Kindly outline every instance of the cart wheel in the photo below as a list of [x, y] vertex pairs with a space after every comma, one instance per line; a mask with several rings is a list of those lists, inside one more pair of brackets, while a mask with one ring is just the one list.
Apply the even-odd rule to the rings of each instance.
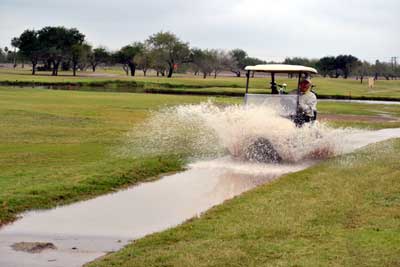
[[245, 152], [245, 156], [247, 160], [252, 161], [263, 163], [278, 163], [282, 161], [281, 157], [273, 146], [270, 141], [265, 138], [260, 138], [256, 139], [256, 141], [252, 143], [252, 144], [248, 146]]

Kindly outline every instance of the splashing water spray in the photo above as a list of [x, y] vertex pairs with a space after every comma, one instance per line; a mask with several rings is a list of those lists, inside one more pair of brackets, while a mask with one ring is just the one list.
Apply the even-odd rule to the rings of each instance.
[[[306, 159], [322, 159], [339, 154], [343, 151], [344, 137], [357, 130], [349, 129], [333, 129], [323, 123], [316, 123], [299, 128], [290, 120], [284, 117], [274, 105], [218, 105], [209, 101], [204, 103], [169, 107], [152, 113], [148, 120], [134, 128], [129, 134], [128, 143], [125, 147], [125, 153], [147, 155], [184, 154], [196, 159], [209, 159], [229, 155], [235, 159], [241, 161], [269, 162], [276, 163], [280, 162], [291, 163]], [[265, 154], [268, 154], [268, 160], [265, 159]]]

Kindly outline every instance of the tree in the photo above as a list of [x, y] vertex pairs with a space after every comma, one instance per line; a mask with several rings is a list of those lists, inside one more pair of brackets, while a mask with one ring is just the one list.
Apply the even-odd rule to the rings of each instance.
[[351, 55], [340, 55], [335, 58], [336, 73], [336, 77], [337, 79], [340, 75], [341, 72], [342, 74], [344, 79], [347, 79], [348, 77], [354, 69], [358, 66], [359, 62], [359, 60], [355, 57]]
[[42, 57], [53, 67], [52, 73], [53, 77], [58, 75], [58, 71], [60, 64], [63, 60], [71, 58], [71, 55], [73, 46], [83, 44], [86, 37], [75, 28], [68, 29], [64, 27], [45, 27], [38, 31], [38, 39], [43, 51]]
[[89, 44], [85, 43], [81, 44], [76, 44], [72, 46], [71, 51], [71, 59], [73, 72], [73, 76], [77, 76], [76, 75], [77, 68], [79, 63], [85, 62], [89, 60], [89, 58], [91, 51], [91, 47]]
[[36, 67], [38, 63], [42, 49], [40, 45], [37, 32], [33, 30], [25, 30], [18, 38], [19, 42], [18, 43], [18, 48], [20, 52], [21, 55], [26, 58], [29, 59], [32, 65], [32, 75], [35, 75], [36, 69]]
[[395, 72], [391, 65], [392, 64], [381, 62], [378, 60], [377, 59], [373, 68], [375, 76], [375, 80], [376, 80], [381, 76], [385, 77], [386, 80], [390, 80], [389, 79], [394, 77], [395, 76]]
[[159, 32], [149, 37], [147, 41], [150, 47], [154, 52], [154, 54], [158, 56], [160, 61], [164, 61], [168, 67], [168, 77], [171, 78], [175, 68], [178, 64], [187, 63], [191, 62], [191, 56], [189, 46], [189, 44], [183, 42], [174, 34], [170, 32]]
[[247, 53], [244, 50], [240, 49], [235, 49], [230, 52], [230, 56], [232, 57], [233, 61], [231, 62], [232, 64], [230, 67], [231, 72], [235, 73], [237, 77], [241, 77], [241, 73], [247, 65], [246, 64]]
[[366, 61], [362, 61], [364, 62], [360, 62], [360, 64], [356, 67], [355, 72], [357, 76], [357, 80], [358, 78], [360, 79], [360, 83], [362, 84], [365, 76], [368, 76], [371, 72], [371, 64]]
[[11, 40], [11, 46], [14, 47], [13, 64], [13, 68], [16, 68], [17, 64], [16, 62], [17, 58], [17, 49], [19, 46], [20, 42], [19, 38], [15, 37]]
[[117, 59], [119, 63], [123, 64], [123, 67], [127, 74], [128, 76], [128, 71], [130, 71], [130, 76], [135, 76], [136, 69], [137, 65], [135, 61], [134, 60], [135, 56], [136, 56], [142, 52], [144, 48], [144, 44], [139, 42], [134, 42], [133, 44], [122, 47], [117, 53]]
[[158, 49], [157, 50], [154, 49], [150, 50], [150, 56], [152, 59], [152, 61], [151, 68], [155, 69], [158, 77], [161, 73], [161, 76], [165, 76], [168, 66], [166, 57], [165, 53], [164, 53]]
[[216, 59], [212, 51], [208, 50], [203, 50], [195, 48], [196, 49], [192, 49], [192, 60], [194, 65], [196, 65], [203, 74], [203, 78], [206, 78], [208, 74], [212, 72], [213, 70], [213, 65]]
[[222, 50], [211, 50], [210, 52], [212, 55], [213, 60], [211, 62], [211, 67], [214, 74], [214, 78], [216, 78], [219, 73], [224, 70], [229, 70], [229, 69], [232, 64], [233, 60], [231, 56], [229, 54]]
[[332, 77], [334, 71], [336, 66], [335, 65], [335, 57], [330, 56], [328, 57], [324, 57], [319, 60], [316, 64], [316, 67], [321, 74], [325, 77], [328, 75], [328, 76]]
[[0, 62], [5, 62], [6, 60], [6, 53], [2, 50], [4, 49], [0, 48]]
[[97, 67], [99, 64], [108, 62], [110, 60], [111, 56], [110, 54], [105, 47], [98, 47], [94, 49], [93, 50], [89, 56], [89, 62], [92, 68], [93, 72], [95, 72]]
[[137, 63], [137, 67], [143, 71], [144, 76], [146, 76], [148, 69], [151, 68], [152, 65], [154, 60], [154, 56], [151, 52], [149, 48], [146, 46], [144, 46], [141, 52], [134, 57], [134, 61]]

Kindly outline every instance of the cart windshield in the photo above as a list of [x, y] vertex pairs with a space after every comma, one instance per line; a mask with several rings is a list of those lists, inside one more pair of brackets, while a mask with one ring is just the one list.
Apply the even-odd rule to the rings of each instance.
[[275, 110], [282, 116], [288, 117], [296, 114], [297, 100], [297, 94], [281, 95], [275, 95], [253, 94], [245, 94], [245, 105], [259, 105], [266, 106], [270, 107]]

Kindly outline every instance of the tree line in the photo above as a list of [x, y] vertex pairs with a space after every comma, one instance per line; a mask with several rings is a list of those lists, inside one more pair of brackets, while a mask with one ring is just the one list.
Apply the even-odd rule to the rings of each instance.
[[[19, 36], [11, 40], [11, 48], [0, 49], [0, 62], [11, 62], [16, 66], [17, 62], [29, 62], [32, 67], [32, 76], [38, 71], [51, 71], [52, 75], [57, 76], [59, 70], [72, 70], [74, 77], [78, 70], [85, 70], [89, 68], [94, 72], [99, 65], [111, 65], [120, 64], [127, 75], [135, 76], [137, 70], [142, 70], [145, 77], [149, 69], [155, 70], [157, 75], [172, 77], [173, 73], [190, 71], [197, 75], [218, 77], [216, 76], [223, 71], [230, 71], [240, 78], [246, 65], [266, 64], [266, 61], [250, 56], [242, 49], [234, 49], [230, 51], [219, 49], [205, 49], [190, 47], [189, 43], [183, 41], [171, 32], [159, 32], [152, 35], [142, 42], [136, 42], [126, 45], [115, 51], [110, 51], [104, 47], [92, 47], [86, 39], [85, 35], [75, 28], [55, 27], [48, 26], [38, 30], [26, 30]], [[388, 79], [400, 76], [400, 68], [377, 60], [374, 65], [350, 55], [340, 55], [335, 57], [331, 56], [315, 59], [301, 58], [297, 57], [285, 59], [283, 63], [315, 67], [321, 75], [336, 78], [342, 77], [346, 79], [351, 75], [360, 78], [362, 83], [364, 76], [384, 77]]]
[[0, 61], [13, 62], [15, 67], [18, 61], [31, 63], [33, 76], [38, 71], [51, 71], [53, 76], [57, 76], [59, 70], [72, 70], [74, 77], [78, 69], [83, 70], [91, 68], [94, 73], [98, 65], [103, 64], [109, 65], [120, 64], [127, 75], [135, 76], [137, 69], [142, 70], [145, 76], [149, 69], [155, 70], [158, 75], [172, 77], [173, 73], [179, 71], [191, 70], [197, 75], [201, 73], [204, 78], [212, 75], [216, 77], [223, 70], [231, 71], [240, 77], [244, 67], [248, 65], [265, 63], [265, 61], [248, 56], [246, 52], [240, 49], [236, 49], [227, 52], [219, 49], [209, 49], [191, 48], [188, 43], [181, 40], [174, 34], [170, 32], [159, 32], [150, 36], [144, 42], [134, 42], [124, 46], [116, 51], [110, 51], [104, 47], [93, 48], [87, 41], [84, 34], [74, 28], [56, 27], [45, 27], [39, 30], [26, 30], [19, 36], [12, 39], [11, 44], [14, 49], [8, 49], [0, 50]]
[[400, 67], [392, 63], [388, 63], [377, 60], [373, 64], [366, 61], [362, 61], [351, 55], [338, 55], [337, 57], [329, 56], [318, 59], [311, 59], [298, 57], [286, 58], [283, 63], [288, 64], [301, 65], [313, 67], [317, 69], [320, 75], [324, 77], [337, 78], [341, 77], [346, 79], [350, 76], [355, 76], [362, 84], [364, 77], [374, 77], [375, 81], [378, 77], [383, 77], [388, 80], [400, 77]]

